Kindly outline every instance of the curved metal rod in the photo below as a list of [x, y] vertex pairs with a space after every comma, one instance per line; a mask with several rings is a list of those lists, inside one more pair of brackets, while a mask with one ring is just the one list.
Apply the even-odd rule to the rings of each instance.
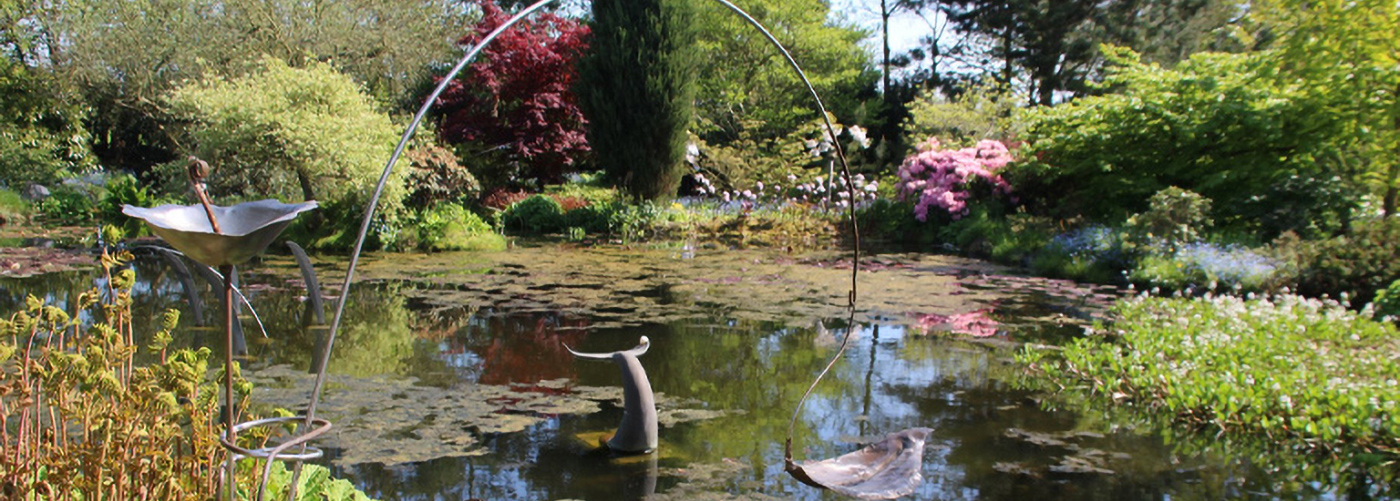
[[796, 422], [807, 399], [824, 377], [844, 354], [855, 331], [854, 317], [857, 294], [857, 278], [860, 265], [860, 242], [858, 226], [855, 211], [856, 194], [845, 152], [836, 136], [835, 129], [823, 104], [813, 85], [798, 64], [782, 44], [754, 18], [728, 0], [715, 0], [740, 16], [761, 32], [782, 54], [807, 87], [818, 107], [836, 152], [849, 196], [850, 204], [848, 211], [853, 240], [853, 251], [851, 287], [848, 297], [848, 307], [850, 314], [847, 331], [837, 352], [808, 388], [799, 401], [791, 419], [785, 444], [785, 468], [790, 472], [797, 467], [792, 460], [792, 440]]
[[370, 224], [393, 168], [428, 111], [445, 89], [462, 69], [473, 60], [482, 49], [508, 28], [535, 11], [557, 0], [540, 0], [514, 16], [489, 34], [469, 50], [467, 54], [444, 76], [438, 85], [428, 97], [413, 118], [386, 164], [367, 207], [342, 285], [340, 297], [337, 302], [325, 349], [322, 354], [321, 367], [314, 384], [306, 418], [308, 424], [313, 420], [319, 396], [324, 385], [325, 371], [343, 315], [354, 273]]
[[[395, 164], [428, 111], [448, 85], [486, 46], [507, 29], [555, 0], [539, 0], [521, 11], [490, 33], [469, 50], [465, 56], [445, 75], [414, 116], [386, 164], [366, 210], [344, 279], [334, 315], [307, 411], [306, 422], [309, 427], [314, 417], [319, 397], [324, 385], [329, 359], [342, 318], [356, 266], [376, 208]], [[860, 255], [860, 240], [854, 205], [857, 199], [847, 159], [825, 107], [811, 82], [786, 48], [760, 23], [745, 11], [727, 0], [715, 0], [742, 18], [762, 33], [773, 46], [777, 48], [811, 93], [824, 122], [835, 149], [847, 187], [851, 204], [848, 211], [853, 241], [853, 254], [851, 286], [848, 296], [848, 304], [853, 318], [857, 295], [857, 279]], [[785, 456], [790, 460], [792, 431], [803, 404], [819, 382], [846, 350], [850, 336], [849, 330], [837, 353], [800, 400], [789, 429]], [[301, 472], [298, 463], [293, 479]]]
[[[468, 51], [463, 57], [441, 80], [416, 113], [386, 163], [363, 216], [361, 225], [344, 278], [324, 350], [321, 357], [304, 423], [309, 427], [315, 418], [316, 408], [325, 382], [330, 355], [340, 326], [357, 264], [374, 214], [394, 166], [429, 110], [450, 83], [486, 46], [507, 29], [529, 15], [556, 0], [540, 0], [523, 10], [495, 29]], [[289, 498], [296, 499], [296, 484], [300, 474], [302, 463], [297, 462], [294, 467]]]

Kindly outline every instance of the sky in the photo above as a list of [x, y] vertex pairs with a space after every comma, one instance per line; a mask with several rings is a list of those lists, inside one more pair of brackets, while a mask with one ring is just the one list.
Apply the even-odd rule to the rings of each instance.
[[[872, 34], [864, 41], [863, 45], [871, 56], [871, 60], [878, 65], [882, 57], [880, 33], [880, 0], [832, 0], [832, 15], [839, 19], [843, 17], [868, 30]], [[904, 53], [920, 45], [920, 39], [933, 34], [933, 29], [929, 26], [929, 22], [938, 22], [937, 14], [930, 13], [928, 22], [914, 13], [900, 12], [891, 18], [890, 27], [891, 56]]]

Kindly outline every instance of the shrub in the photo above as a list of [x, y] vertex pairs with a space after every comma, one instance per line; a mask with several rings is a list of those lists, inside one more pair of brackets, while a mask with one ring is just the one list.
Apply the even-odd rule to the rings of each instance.
[[546, 195], [536, 194], [513, 204], [499, 215], [503, 228], [519, 230], [527, 233], [544, 234], [558, 232], [564, 228], [564, 213], [562, 205], [557, 201]]
[[[314, 63], [304, 68], [293, 68], [278, 59], [265, 58], [256, 72], [235, 79], [209, 79], [180, 86], [168, 96], [175, 113], [191, 122], [188, 131], [198, 155], [215, 168], [208, 181], [211, 194], [227, 199], [274, 198], [286, 201], [319, 200], [323, 206], [341, 203], [364, 208], [399, 135], [387, 116], [376, 111], [373, 102], [352, 80], [327, 64]], [[397, 168], [385, 189], [379, 208], [391, 221], [402, 213], [406, 174], [411, 169]], [[356, 228], [363, 212], [343, 211], [335, 215], [350, 215]], [[336, 230], [339, 222], [330, 220], [329, 230]]]
[[1144, 210], [1149, 196], [1172, 185], [1201, 194], [1217, 203], [1214, 217], [1225, 225], [1252, 225], [1256, 221], [1245, 219], [1246, 202], [1291, 175], [1308, 176], [1320, 170], [1315, 159], [1326, 157], [1339, 146], [1342, 130], [1325, 104], [1305, 98], [1296, 86], [1279, 84], [1259, 54], [1200, 53], [1170, 69], [1142, 62], [1130, 50], [1110, 47], [1105, 50], [1108, 66], [1102, 94], [1084, 97], [1058, 106], [1037, 107], [1026, 112], [1028, 148], [1038, 162], [1017, 166], [1011, 178], [1022, 196], [1033, 200], [1039, 209], [1061, 217], [1080, 215], [1099, 221], [1113, 221]]
[[1174, 187], [1168, 187], [1156, 193], [1150, 198], [1148, 211], [1130, 217], [1125, 224], [1129, 243], [1140, 252], [1147, 252], [1159, 247], [1167, 253], [1173, 253], [1180, 245], [1200, 240], [1202, 235], [1201, 230], [1208, 228], [1213, 223], [1209, 217], [1211, 204], [1210, 200], [1193, 192]]
[[929, 225], [922, 224], [913, 217], [913, 203], [880, 197], [870, 203], [857, 209], [857, 221], [863, 238], [879, 241], [910, 243], [933, 244], [935, 232], [930, 231]]
[[1270, 184], [1261, 194], [1253, 196], [1241, 206], [1241, 217], [1256, 222], [1257, 232], [1264, 241], [1275, 238], [1285, 232], [1292, 232], [1308, 239], [1328, 238], [1340, 234], [1362, 210], [1361, 202], [1366, 199], [1365, 191], [1350, 185], [1338, 176], [1291, 175], [1286, 179]]
[[968, 214], [967, 207], [973, 192], [973, 184], [978, 182], [989, 183], [996, 194], [1009, 194], [1011, 187], [996, 172], [1012, 160], [1006, 146], [997, 141], [981, 141], [975, 147], [956, 150], [942, 150], [937, 139], [931, 138], [918, 153], [905, 159], [899, 168], [900, 181], [898, 187], [900, 200], [915, 199], [914, 214], [919, 221], [927, 221], [931, 208], [950, 215], [955, 220]]
[[154, 207], [162, 202], [151, 194], [148, 189], [139, 185], [135, 177], [128, 174], [111, 177], [106, 184], [104, 193], [98, 204], [98, 212], [101, 223], [117, 226], [127, 238], [135, 238], [149, 233], [148, 228], [141, 220], [127, 216], [121, 212], [123, 205], [130, 205], [138, 207]]
[[462, 203], [476, 198], [481, 187], [476, 178], [464, 167], [459, 164], [456, 157], [451, 151], [436, 145], [427, 145], [413, 148], [404, 153], [404, 158], [407, 162], [407, 180], [409, 188], [407, 204], [415, 208], [426, 208], [442, 202]]
[[403, 243], [427, 251], [482, 250], [503, 250], [506, 246], [505, 240], [477, 215], [456, 204], [450, 203], [442, 203], [416, 213], [412, 228], [415, 241]]
[[27, 217], [30, 210], [29, 204], [18, 192], [5, 188], [0, 188], [0, 226], [15, 222]]
[[1374, 302], [1374, 314], [1377, 318], [1386, 319], [1393, 321], [1400, 321], [1400, 280], [1395, 280], [1388, 287], [1377, 292]]
[[1400, 217], [1385, 217], [1367, 221], [1355, 222], [1348, 233], [1323, 240], [1303, 241], [1289, 233], [1274, 242], [1275, 251], [1280, 260], [1292, 266], [1296, 275], [1298, 293], [1315, 297], [1326, 295], [1336, 298], [1347, 296], [1357, 307], [1373, 300], [1377, 292], [1400, 278], [1400, 257], [1397, 252], [1396, 242], [1400, 242]]
[[83, 189], [65, 184], [52, 189], [50, 196], [40, 201], [37, 208], [45, 224], [80, 225], [88, 224], [94, 220], [96, 205], [92, 196]]
[[990, 80], [971, 83], [968, 88], [953, 98], [943, 98], [942, 93], [933, 88], [925, 89], [909, 105], [909, 116], [901, 126], [908, 137], [940, 137], [954, 145], [970, 145], [982, 139], [993, 139], [1004, 140], [1012, 135], [1013, 124], [1010, 118], [1023, 100], [1010, 92], [1006, 92]]

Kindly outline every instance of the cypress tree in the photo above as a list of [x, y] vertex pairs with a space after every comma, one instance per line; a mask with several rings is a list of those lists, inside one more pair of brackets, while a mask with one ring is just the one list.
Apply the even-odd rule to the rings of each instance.
[[633, 197], [649, 200], [664, 199], [674, 196], [679, 183], [687, 136], [694, 108], [696, 55], [693, 10], [684, 0], [594, 0], [592, 4], [593, 21], [590, 51], [580, 63], [578, 93], [581, 108], [588, 120], [587, 137], [596, 159], [612, 182], [622, 187]]

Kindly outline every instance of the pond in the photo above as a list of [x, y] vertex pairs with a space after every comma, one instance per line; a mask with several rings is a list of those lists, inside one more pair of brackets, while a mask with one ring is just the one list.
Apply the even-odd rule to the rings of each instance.
[[[794, 430], [796, 460], [834, 458], [903, 428], [932, 427], [915, 499], [1218, 499], [1262, 495], [1304, 499], [1348, 497], [1345, 489], [1298, 475], [1299, 467], [1271, 463], [1252, 446], [1187, 436], [1110, 413], [1054, 409], [1041, 394], [1021, 388], [1022, 369], [1011, 359], [1020, 343], [1056, 344], [1078, 335], [1121, 291], [1025, 276], [980, 261], [929, 254], [881, 254], [863, 261], [855, 317], [844, 308], [850, 277], [850, 258], [837, 253], [804, 254], [682, 246], [673, 248], [578, 247], [564, 244], [517, 247], [506, 252], [371, 256], [361, 269], [331, 361], [331, 378], [318, 411], [336, 426], [321, 443], [330, 453], [321, 462], [378, 499], [830, 499], [836, 496], [800, 484], [783, 473], [783, 444], [796, 401], [847, 335], [853, 336], [849, 350], [808, 401]], [[306, 292], [291, 258], [271, 256], [247, 268], [243, 287], [268, 334], [264, 339], [250, 314], [242, 319], [248, 342], [245, 373], [256, 385], [255, 404], [301, 409], [309, 396], [311, 362], [326, 328], [307, 324]], [[615, 429], [622, 416], [619, 369], [613, 364], [574, 359], [563, 346], [599, 353], [629, 348], [648, 336], [652, 349], [640, 358], [656, 391], [662, 426], [657, 454], [616, 458], [596, 449], [601, 436]], [[195, 319], [175, 273], [157, 256], [141, 254], [136, 292], [138, 315], [180, 307], [187, 343], [214, 345], [215, 299], [203, 284], [204, 317]], [[32, 290], [61, 303], [94, 281], [87, 273], [58, 273], [20, 280], [1, 279], [0, 305], [12, 310]], [[317, 258], [321, 284], [333, 298], [346, 262], [337, 258]]]

